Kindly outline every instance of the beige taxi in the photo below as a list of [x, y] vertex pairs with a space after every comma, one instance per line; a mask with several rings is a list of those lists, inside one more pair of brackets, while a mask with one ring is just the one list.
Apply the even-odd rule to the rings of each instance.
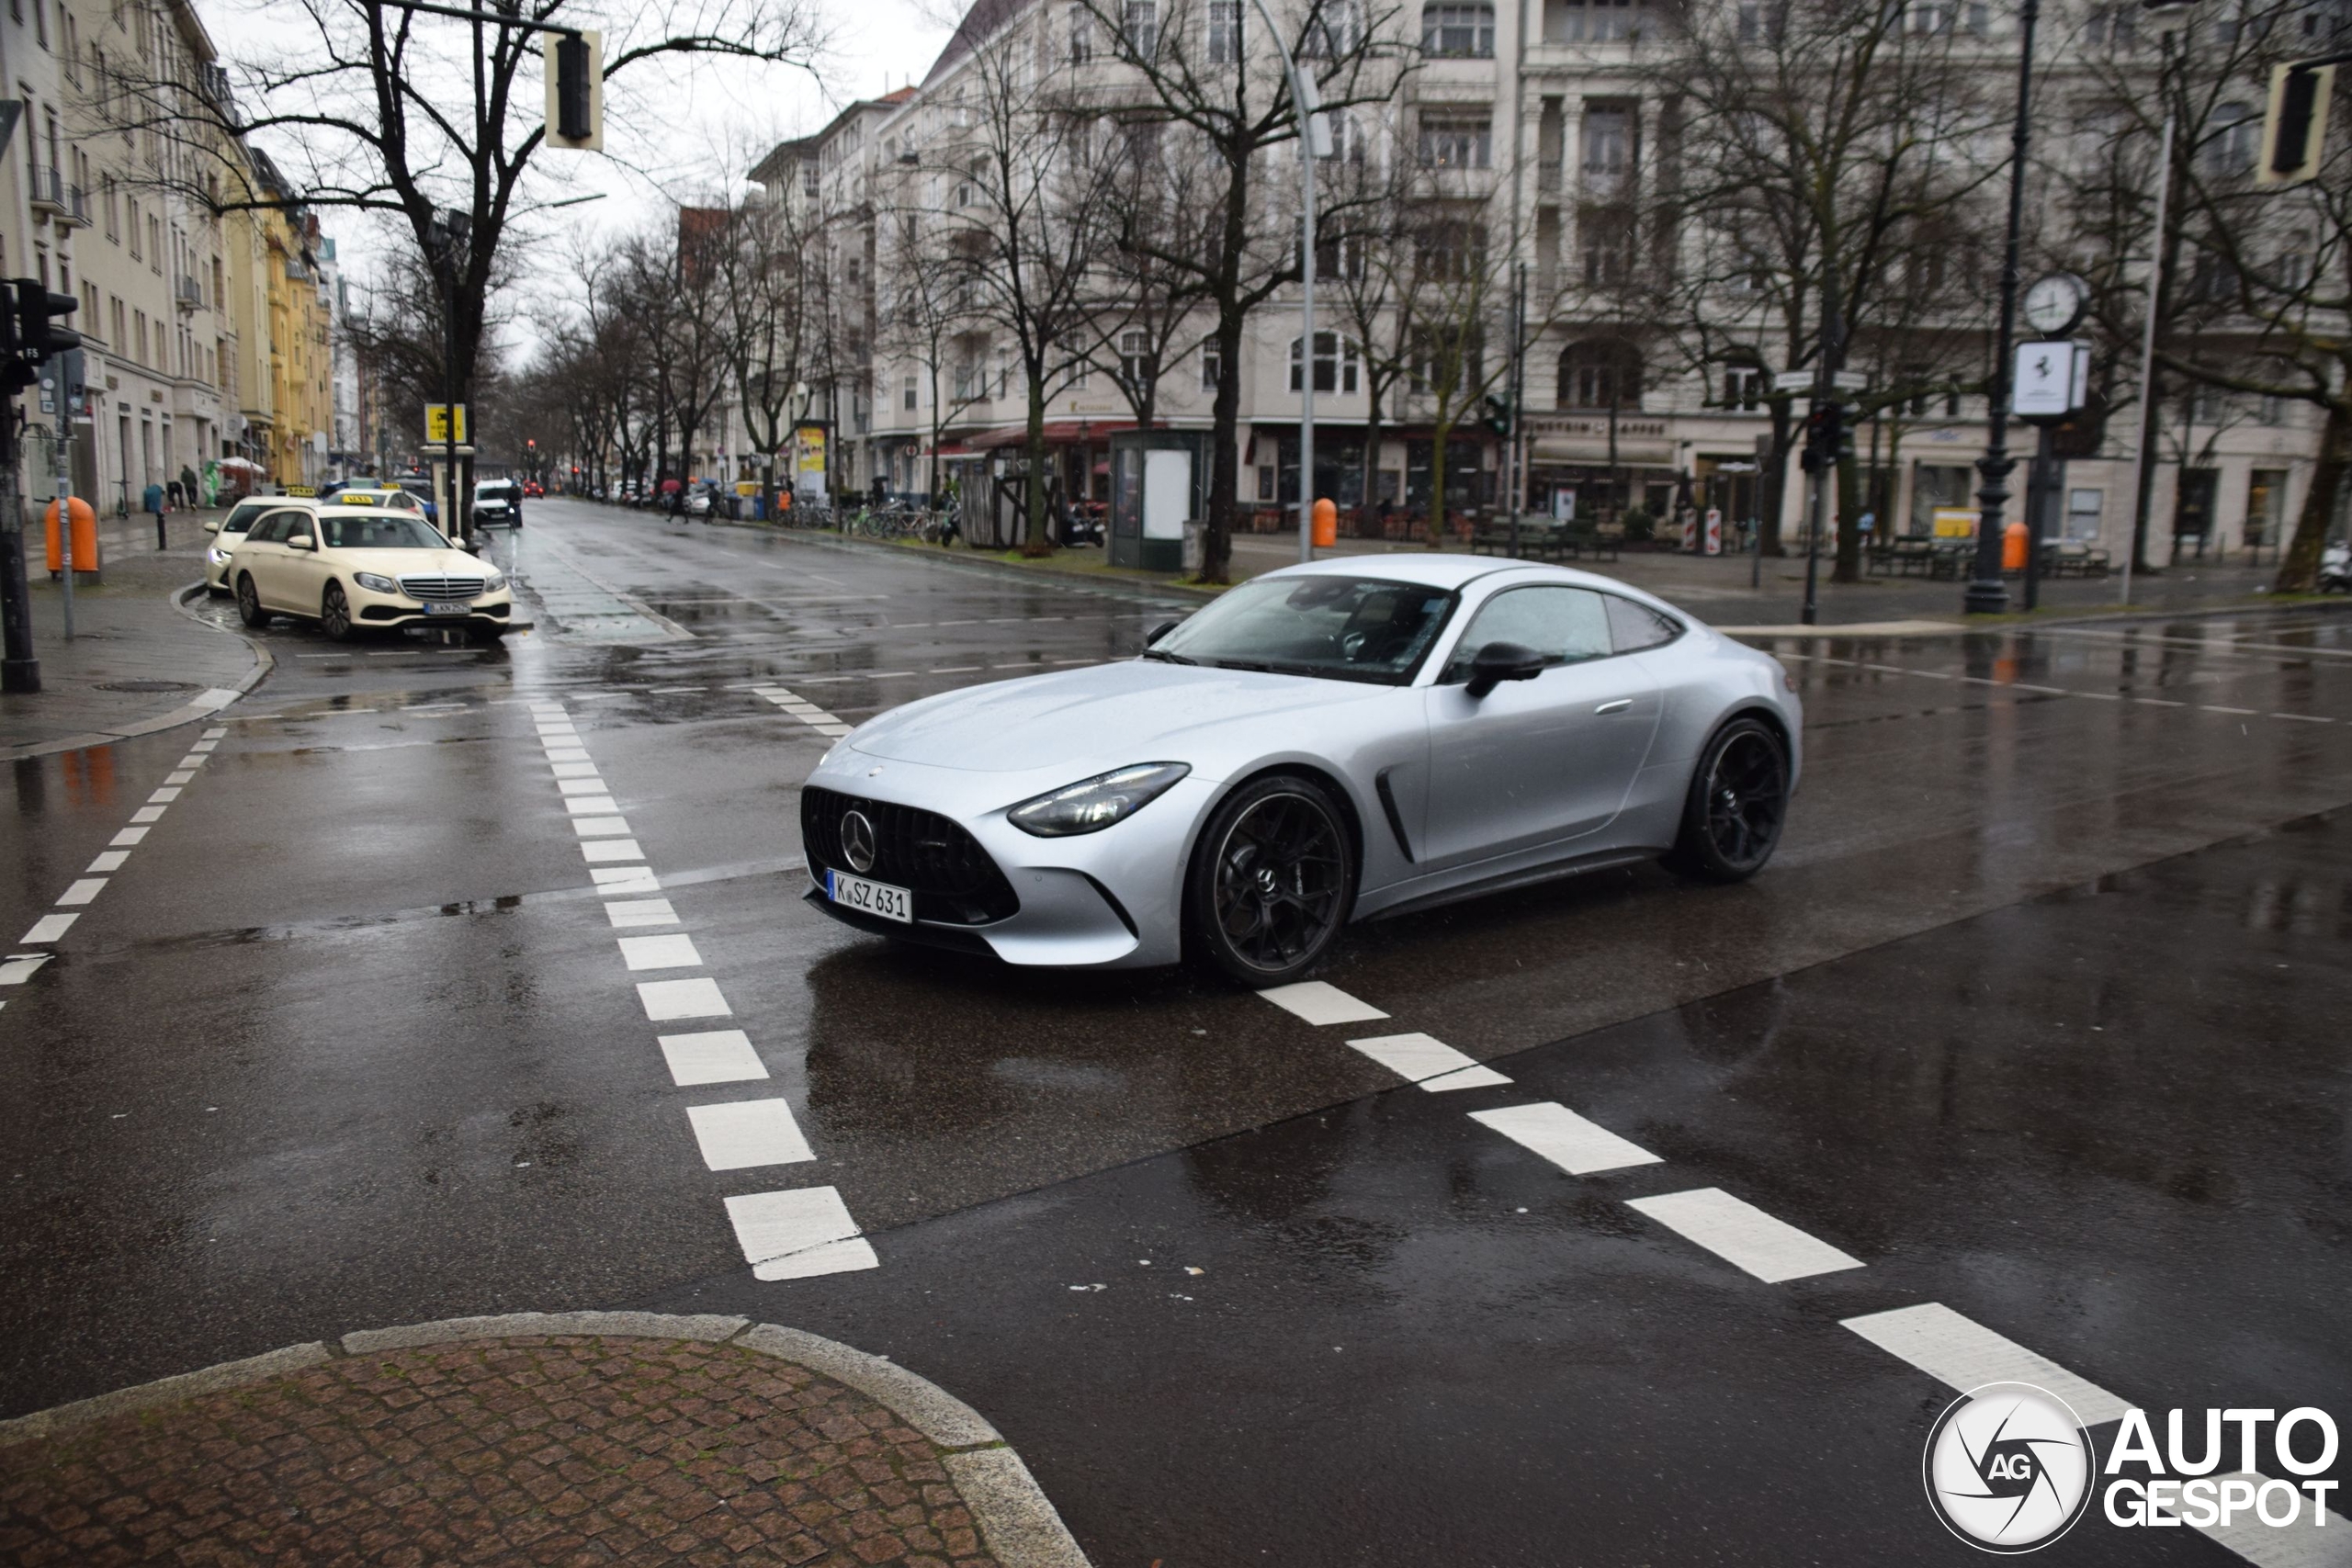
[[313, 509], [320, 503], [309, 499], [282, 496], [253, 496], [238, 502], [223, 518], [203, 524], [204, 532], [213, 536], [204, 553], [204, 581], [211, 595], [228, 596], [232, 591], [226, 573], [235, 548], [254, 522], [272, 510], [283, 508]]
[[468, 628], [475, 637], [494, 639], [505, 634], [514, 606], [507, 581], [495, 568], [456, 547], [413, 510], [375, 503], [373, 497], [338, 495], [323, 502], [291, 502], [256, 516], [233, 549], [226, 571], [243, 623], [258, 629], [278, 614], [315, 622], [331, 639], [345, 640], [366, 629], [441, 626]]

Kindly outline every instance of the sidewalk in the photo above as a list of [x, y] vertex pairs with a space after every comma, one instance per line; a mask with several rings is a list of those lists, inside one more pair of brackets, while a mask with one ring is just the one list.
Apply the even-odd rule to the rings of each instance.
[[235, 699], [267, 673], [269, 658], [244, 639], [185, 614], [172, 600], [176, 591], [200, 580], [202, 552], [210, 541], [199, 525], [220, 511], [174, 513], [166, 518], [170, 549], [157, 553], [152, 518], [100, 519], [101, 585], [76, 584], [74, 593], [74, 640], [63, 639], [63, 592], [47, 572], [44, 536], [37, 517], [25, 534], [31, 623], [42, 684], [37, 694], [0, 694], [0, 761], [99, 744], [197, 719]]
[[0, 1559], [28, 1568], [141, 1562], [310, 1564], [788, 1564], [808, 1568], [1086, 1568], [1086, 1561], [1017, 1456], [978, 1414], [912, 1373], [827, 1339], [740, 1318], [569, 1313], [452, 1320], [303, 1346], [0, 1425]]

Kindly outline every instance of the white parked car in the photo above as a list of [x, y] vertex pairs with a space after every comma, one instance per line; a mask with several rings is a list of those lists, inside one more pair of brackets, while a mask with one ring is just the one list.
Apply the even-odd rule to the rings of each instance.
[[423, 625], [460, 626], [490, 639], [503, 636], [512, 615], [512, 593], [502, 573], [458, 547], [413, 512], [340, 496], [311, 511], [289, 505], [272, 509], [254, 521], [235, 548], [228, 569], [241, 617], [248, 626], [262, 627], [277, 614], [315, 621], [330, 638], [344, 640], [370, 626], [393, 629]]
[[204, 581], [212, 595], [227, 596], [232, 590], [226, 574], [232, 553], [254, 522], [270, 511], [288, 507], [314, 509], [321, 503], [302, 497], [257, 496], [240, 501], [220, 522], [204, 524], [205, 532], [215, 536], [204, 553]]

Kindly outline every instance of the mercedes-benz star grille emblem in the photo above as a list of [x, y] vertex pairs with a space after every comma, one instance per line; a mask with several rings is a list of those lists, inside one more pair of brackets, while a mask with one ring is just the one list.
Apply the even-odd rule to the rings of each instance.
[[874, 824], [861, 812], [854, 809], [844, 813], [840, 821], [839, 829], [843, 855], [852, 869], [861, 874], [870, 871], [876, 863], [877, 840]]

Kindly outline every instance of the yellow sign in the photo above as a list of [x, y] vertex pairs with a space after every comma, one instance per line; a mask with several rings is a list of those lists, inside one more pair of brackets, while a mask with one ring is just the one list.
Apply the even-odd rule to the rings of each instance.
[[[429, 403], [425, 407], [425, 440], [428, 445], [448, 445], [453, 439], [449, 430], [449, 412], [451, 404]], [[468, 442], [468, 404], [456, 404], [456, 428], [454, 441], [460, 445]]]
[[330, 499], [337, 505], [362, 507], [371, 507], [378, 504], [378, 497], [369, 493], [345, 491]]
[[298, 485], [284, 486], [284, 492], [287, 496], [295, 498], [314, 497], [318, 494], [316, 487]]
[[735, 484], [735, 494], [743, 497], [756, 496], [759, 488], [756, 481], [747, 480], [738, 480]]
[[823, 475], [827, 469], [826, 454], [827, 431], [821, 426], [804, 425], [796, 432], [798, 447], [797, 468], [799, 473]]
[[1980, 515], [1975, 510], [1956, 508], [1936, 508], [1932, 514], [1933, 536], [1938, 538], [1972, 538], [1976, 535]]

